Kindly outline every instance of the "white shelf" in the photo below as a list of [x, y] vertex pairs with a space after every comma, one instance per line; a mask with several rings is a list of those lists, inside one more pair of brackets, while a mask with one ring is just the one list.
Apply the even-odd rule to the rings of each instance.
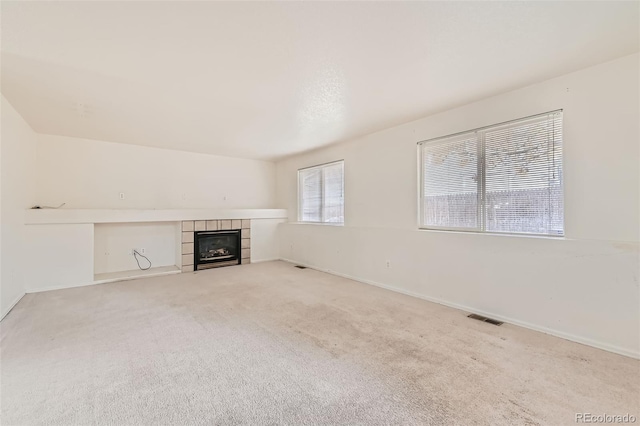
[[147, 270], [139, 270], [141, 269], [134, 270], [97, 274], [94, 275], [94, 284], [98, 284], [135, 279], [137, 278], [148, 277], [176, 274], [180, 273], [181, 271], [177, 266], [173, 265], [172, 266], [154, 267]]
[[164, 209], [146, 209], [142, 210], [132, 209], [61, 209], [29, 209], [25, 211], [25, 223], [30, 225], [41, 224], [72, 224], [95, 223], [121, 223], [144, 222], [160, 222], [194, 220], [237, 219], [287, 219], [287, 209]]

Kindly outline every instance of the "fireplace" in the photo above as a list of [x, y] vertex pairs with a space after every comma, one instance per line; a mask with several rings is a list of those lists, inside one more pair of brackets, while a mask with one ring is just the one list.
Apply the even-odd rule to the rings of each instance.
[[209, 231], [196, 231], [194, 234], [194, 270], [200, 270], [214, 267], [236, 265], [241, 263], [241, 229], [235, 230]]
[[[222, 266], [243, 264], [241, 265], [247, 265], [251, 263], [251, 219], [212, 219], [208, 220], [190, 220], [181, 222], [181, 268], [182, 272], [192, 272], [197, 269], [204, 269]], [[199, 253], [200, 247], [199, 243], [196, 239], [196, 234], [203, 233], [203, 234], [216, 235], [216, 231], [230, 233], [237, 233], [239, 229], [240, 244], [236, 246], [236, 258], [230, 258], [222, 259], [223, 256], [228, 256], [233, 252], [230, 248], [226, 247], [230, 254], [224, 254], [225, 250], [215, 252], [219, 247], [212, 248], [214, 252], [204, 256], [202, 259]], [[202, 251], [206, 253], [212, 249], [205, 246]], [[233, 246], [233, 240], [229, 242]], [[195, 267], [199, 264], [199, 268]]]

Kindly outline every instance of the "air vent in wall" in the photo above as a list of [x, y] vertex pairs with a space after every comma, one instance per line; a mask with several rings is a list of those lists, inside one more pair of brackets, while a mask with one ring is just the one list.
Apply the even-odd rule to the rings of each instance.
[[503, 322], [476, 314], [471, 314], [467, 317], [477, 320], [489, 323], [498, 326], [503, 324]]

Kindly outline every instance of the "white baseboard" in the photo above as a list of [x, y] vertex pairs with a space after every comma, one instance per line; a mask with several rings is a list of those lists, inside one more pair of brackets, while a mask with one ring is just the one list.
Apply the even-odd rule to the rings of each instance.
[[83, 283], [68, 285], [53, 286], [43, 287], [31, 288], [27, 289], [27, 294], [36, 293], [58, 290], [74, 288], [101, 284], [102, 283], [90, 282], [86, 282], [88, 283]]
[[[67, 285], [52, 286], [32, 288], [27, 289], [27, 293], [37, 293], [49, 291], [60, 290], [81, 287], [103, 284], [122, 281], [133, 280], [143, 278], [148, 278], [156, 276], [161, 276], [165, 275], [178, 274], [183, 273], [179, 270], [176, 271], [164, 272], [153, 274], [141, 275], [133, 277], [123, 277], [115, 279], [103, 280], [97, 280], [90, 282]], [[276, 261], [281, 260], [278, 258], [272, 258], [268, 259], [262, 259], [255, 261], [252, 260], [251, 264], [254, 264], [272, 261]]]
[[32, 288], [27, 289], [27, 293], [36, 293], [49, 291], [66, 289], [117, 282], [134, 280], [144, 278], [148, 278], [167, 275], [180, 274], [181, 270], [176, 266], [171, 266], [155, 267], [148, 271], [141, 271], [141, 273], [137, 274], [138, 270], [125, 271], [109, 274], [104, 274], [94, 275], [94, 280], [89, 282], [67, 285], [51, 286]]
[[23, 292], [14, 300], [6, 311], [7, 312], [3, 312], [0, 317], [0, 321], [4, 319], [11, 311], [22, 298], [24, 297], [26, 293]]
[[285, 258], [281, 258], [280, 260], [299, 265], [366, 284], [375, 286], [406, 295], [414, 297], [460, 310], [492, 318], [507, 323], [551, 335], [571, 341], [640, 360], [640, 353], [629, 349], [620, 347], [591, 339], [538, 325], [486, 311], [436, 298], [394, 287], [374, 281], [356, 277], [319, 267], [315, 265], [298, 262]]
[[251, 264], [255, 264], [267, 262], [276, 261], [280, 260], [282, 259], [275, 257], [277, 258], [271, 258], [255, 260], [252, 259], [251, 262]]

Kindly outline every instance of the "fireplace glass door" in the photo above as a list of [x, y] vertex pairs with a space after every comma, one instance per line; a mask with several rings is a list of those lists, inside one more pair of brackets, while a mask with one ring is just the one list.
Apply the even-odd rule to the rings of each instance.
[[240, 230], [231, 230], [227, 231], [203, 231], [195, 232], [194, 247], [194, 264], [197, 270], [199, 265], [206, 265], [210, 267], [217, 263], [223, 263], [228, 264], [231, 262], [240, 263], [240, 252], [241, 248], [240, 241]]

